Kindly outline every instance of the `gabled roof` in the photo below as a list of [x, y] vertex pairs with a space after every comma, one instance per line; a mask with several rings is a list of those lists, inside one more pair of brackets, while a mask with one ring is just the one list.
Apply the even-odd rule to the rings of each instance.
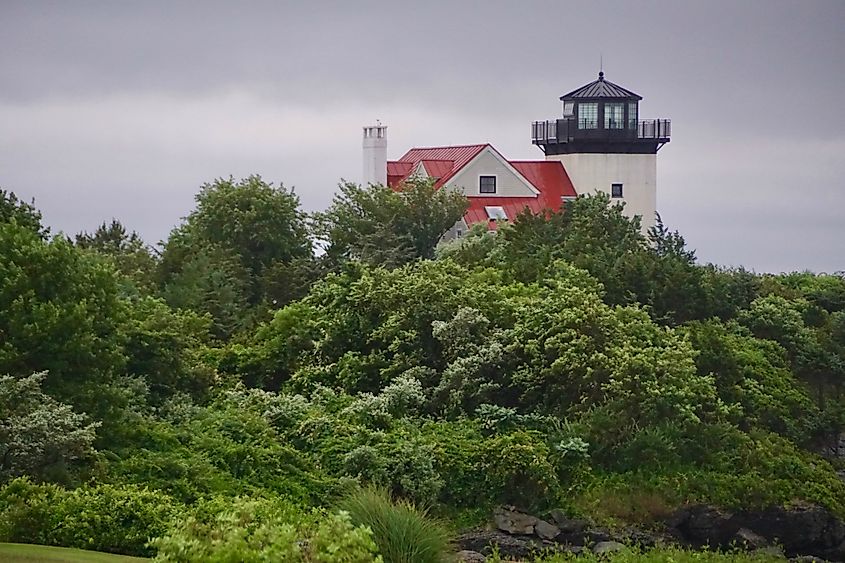
[[585, 85], [560, 97], [561, 100], [577, 99], [608, 98], [620, 98], [641, 100], [642, 97], [633, 92], [604, 79], [604, 73], [600, 71], [598, 80]]
[[[390, 187], [394, 187], [405, 178], [404, 176], [391, 183], [390, 165], [408, 165], [407, 176], [421, 161], [430, 177], [438, 178], [435, 184], [436, 188], [442, 186], [456, 173], [486, 148], [490, 144], [481, 144], [479, 145], [467, 145], [443, 147], [415, 148], [411, 149], [397, 161], [388, 162], [388, 183]], [[395, 170], [399, 170], [399, 166], [396, 166]]]
[[[469, 225], [481, 222], [486, 223], [491, 231], [498, 227], [497, 221], [489, 218], [486, 207], [501, 207], [510, 222], [526, 208], [538, 214], [544, 210], [559, 211], [565, 197], [573, 197], [577, 195], [573, 185], [562, 164], [557, 161], [508, 161], [501, 159], [508, 164], [536, 190], [536, 195], [518, 196], [483, 196], [473, 195], [469, 197], [469, 207], [464, 217], [465, 222]], [[488, 148], [497, 155], [502, 156], [489, 144], [445, 147], [415, 148], [410, 150], [397, 161], [388, 161], [388, 186], [396, 188], [413, 173], [421, 162], [429, 177], [436, 179], [435, 188], [443, 186], [484, 150]]]

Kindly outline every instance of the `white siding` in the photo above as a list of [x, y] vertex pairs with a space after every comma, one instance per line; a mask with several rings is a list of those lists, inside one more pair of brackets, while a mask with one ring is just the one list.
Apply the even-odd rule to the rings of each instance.
[[450, 241], [458, 238], [458, 231], [461, 230], [461, 237], [465, 237], [469, 229], [467, 224], [463, 218], [462, 218], [451, 228], [445, 233], [441, 239], [441, 242]]
[[[642, 219], [642, 228], [644, 233], [655, 223], [656, 201], [656, 177], [657, 163], [656, 154], [584, 154], [552, 155], [547, 156], [547, 160], [556, 160], [562, 162], [578, 194], [596, 193], [600, 191], [610, 194], [612, 183], [623, 183], [623, 196], [621, 200], [625, 202], [625, 214], [629, 216], [640, 215]], [[620, 199], [614, 198], [614, 203]]]

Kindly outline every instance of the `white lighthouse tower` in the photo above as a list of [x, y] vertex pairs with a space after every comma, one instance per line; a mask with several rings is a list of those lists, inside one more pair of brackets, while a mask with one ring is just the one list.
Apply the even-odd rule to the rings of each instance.
[[604, 79], [604, 72], [599, 72], [598, 79], [560, 97], [563, 104], [563, 117], [555, 120], [534, 122], [532, 126], [532, 142], [543, 150], [547, 160], [561, 161], [579, 194], [606, 192], [616, 201], [625, 201], [625, 212], [627, 216], [641, 215], [644, 233], [655, 223], [657, 193], [656, 176], [658, 150], [670, 140], [671, 122], [667, 119], [639, 120], [639, 103], [643, 97]]
[[387, 126], [383, 125], [377, 121], [377, 125], [363, 126], [363, 139], [362, 143], [363, 153], [363, 168], [362, 185], [366, 186], [370, 184], [379, 184], [385, 186], [387, 185], [387, 138], [386, 136]]

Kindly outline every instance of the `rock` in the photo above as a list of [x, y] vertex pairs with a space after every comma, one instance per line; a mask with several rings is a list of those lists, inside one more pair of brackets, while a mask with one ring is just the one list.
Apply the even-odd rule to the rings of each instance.
[[486, 562], [486, 557], [480, 553], [475, 551], [467, 550], [463, 550], [457, 553], [457, 562], [462, 563], [482, 563]]
[[549, 512], [549, 516], [560, 529], [562, 533], [570, 534], [577, 533], [581, 533], [590, 525], [586, 520], [580, 519], [569, 518], [563, 510], [555, 509]]
[[787, 508], [777, 507], [754, 511], [725, 512], [709, 506], [696, 505], [679, 509], [667, 523], [681, 539], [696, 547], [708, 545], [712, 547], [730, 548], [732, 543], [751, 549], [770, 544], [776, 544], [782, 547], [785, 554], [791, 557], [809, 554], [815, 554], [828, 560], [845, 561], [845, 523], [827, 509], [812, 505], [798, 505]]
[[592, 528], [584, 531], [583, 536], [588, 543], [594, 544], [611, 541], [616, 542], [616, 538], [610, 530], [603, 528]]
[[547, 549], [553, 549], [557, 546], [550, 542], [546, 542], [530, 536], [515, 536], [496, 530], [472, 530], [460, 535], [456, 540], [459, 549], [478, 552], [486, 556], [492, 555], [492, 546], [497, 546], [501, 557], [507, 559], [518, 559], [531, 557], [532, 555]]
[[618, 542], [614, 541], [603, 541], [594, 545], [592, 550], [594, 554], [599, 555], [613, 553], [618, 552], [625, 549], [624, 545]]
[[538, 520], [536, 517], [515, 510], [511, 507], [499, 507], [494, 510], [493, 516], [497, 529], [513, 534], [530, 535], [534, 534], [534, 527]]
[[557, 537], [562, 532], [559, 528], [543, 520], [538, 519], [534, 526], [534, 533], [539, 537], [546, 540], [551, 540]]
[[789, 559], [790, 563], [827, 563], [827, 560], [822, 558], [810, 555], [802, 555]]
[[731, 518], [731, 524], [738, 528], [747, 528], [771, 542], [782, 546], [787, 555], [802, 555], [810, 553], [821, 554], [829, 559], [839, 559], [840, 547], [845, 541], [845, 524], [828, 510], [817, 506], [807, 505], [788, 508], [774, 507], [765, 510], [739, 513]]
[[728, 543], [738, 527], [732, 528], [729, 524], [732, 514], [707, 505], [694, 505], [680, 508], [670, 519], [668, 524], [679, 531], [681, 536], [696, 547], [711, 546], [728, 547]]
[[732, 541], [739, 547], [751, 550], [752, 549], [759, 549], [768, 546], [768, 543], [766, 539], [758, 534], [747, 528], [740, 528], [733, 536]]

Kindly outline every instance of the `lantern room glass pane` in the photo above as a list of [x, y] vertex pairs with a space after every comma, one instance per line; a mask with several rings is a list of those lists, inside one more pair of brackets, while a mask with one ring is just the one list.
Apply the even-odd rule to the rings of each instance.
[[624, 104], [620, 103], [606, 103], [604, 109], [604, 129], [624, 129]]
[[596, 129], [598, 122], [598, 103], [580, 103], [578, 106], [578, 129]]
[[628, 128], [633, 130], [637, 128], [638, 114], [638, 104], [635, 102], [630, 102], [628, 109]]

